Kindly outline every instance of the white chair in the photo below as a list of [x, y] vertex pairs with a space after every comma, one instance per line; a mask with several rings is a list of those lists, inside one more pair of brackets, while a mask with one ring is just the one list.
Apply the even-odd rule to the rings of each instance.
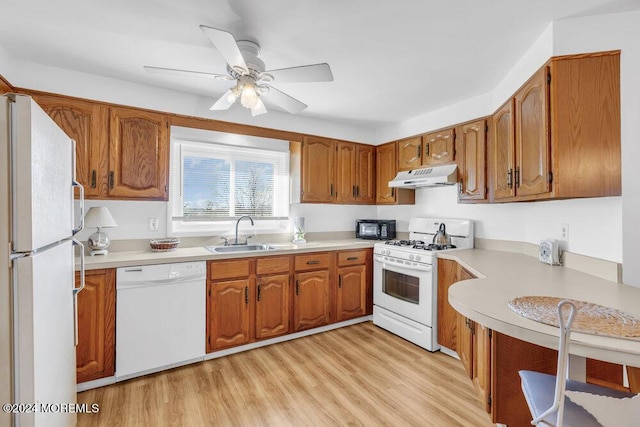
[[[556, 376], [530, 371], [520, 371], [522, 389], [533, 418], [531, 424], [536, 425], [563, 427], [602, 427], [600, 423], [588, 412], [580, 406], [569, 400], [565, 395], [565, 390], [571, 390], [618, 398], [633, 397], [634, 394], [622, 392], [604, 387], [567, 379], [568, 373], [568, 350], [572, 324], [576, 308], [571, 302], [564, 300], [558, 304], [558, 312], [560, 333], [557, 370]], [[566, 305], [569, 309], [566, 321], [563, 309]]]

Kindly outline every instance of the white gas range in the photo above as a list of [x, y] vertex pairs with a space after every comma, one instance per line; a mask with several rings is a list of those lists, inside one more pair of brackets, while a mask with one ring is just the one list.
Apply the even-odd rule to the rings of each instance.
[[[392, 241], [376, 243], [374, 247], [374, 300], [373, 323], [430, 351], [437, 351], [440, 347], [437, 342], [437, 252], [474, 248], [474, 232], [473, 221], [468, 220], [433, 218], [411, 218], [409, 224], [409, 240]], [[446, 227], [446, 232], [451, 238], [452, 246], [444, 247], [431, 244], [442, 222]]]

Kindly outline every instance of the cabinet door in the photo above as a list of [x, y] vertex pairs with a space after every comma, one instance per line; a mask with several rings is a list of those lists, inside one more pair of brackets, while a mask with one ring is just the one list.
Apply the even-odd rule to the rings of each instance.
[[422, 137], [409, 138], [411, 139], [403, 140], [398, 142], [398, 170], [401, 171], [415, 169], [420, 167], [422, 163]]
[[208, 331], [207, 352], [248, 343], [250, 339], [249, 333], [250, 329], [250, 283], [249, 279], [209, 283], [207, 307]]
[[295, 274], [295, 279], [294, 302], [293, 306], [294, 314], [294, 322], [293, 329], [296, 331], [307, 329], [328, 324], [330, 320], [329, 301], [329, 272], [326, 270], [315, 271]]
[[450, 163], [454, 162], [455, 158], [454, 133], [454, 128], [428, 134], [424, 138], [424, 144], [423, 165], [436, 165]]
[[68, 136], [76, 141], [76, 179], [84, 186], [85, 197], [90, 198], [107, 195], [108, 139], [108, 109], [100, 104], [47, 95], [34, 95], [34, 99], [43, 109], [65, 132]]
[[515, 174], [516, 192], [518, 196], [538, 195], [550, 192], [549, 176], [550, 166], [549, 109], [549, 94], [547, 78], [548, 74], [548, 67], [544, 67], [531, 78], [515, 96], [515, 118], [516, 168]]
[[168, 123], [164, 115], [132, 109], [111, 107], [110, 112], [109, 178], [109, 195], [116, 198], [139, 199], [150, 199], [167, 200], [169, 146]]
[[[78, 318], [78, 344], [76, 348], [76, 358], [77, 382], [80, 383], [114, 375], [115, 365], [115, 271], [111, 269], [85, 271], [85, 287], [77, 296]], [[79, 287], [79, 274], [76, 272], [76, 282]]]
[[486, 124], [484, 120], [480, 120], [475, 122], [460, 126], [456, 134], [456, 151], [458, 155], [457, 159], [459, 171], [460, 200], [482, 200], [486, 198]]
[[484, 402], [486, 412], [491, 413], [491, 402], [490, 398], [491, 392], [491, 330], [482, 325], [476, 323], [473, 345], [473, 378], [475, 387], [481, 397], [482, 402]]
[[335, 193], [336, 189], [334, 184], [335, 174], [335, 156], [336, 144], [334, 140], [308, 137], [303, 141], [302, 158], [302, 202], [322, 202], [329, 203], [335, 201]]
[[357, 265], [359, 266], [347, 267], [338, 269], [338, 287], [336, 305], [337, 303], [337, 320], [341, 321], [365, 315], [366, 309], [366, 294], [367, 288], [366, 277], [366, 265]]
[[280, 275], [261, 277], [257, 277], [256, 300], [256, 316], [255, 320], [256, 334], [256, 339], [263, 339], [277, 336], [289, 333], [289, 274]]
[[395, 189], [388, 186], [389, 181], [394, 180], [396, 173], [396, 147], [395, 143], [382, 145], [377, 147], [376, 152], [376, 203], [381, 204], [394, 204], [396, 201], [396, 196]]
[[457, 339], [456, 343], [457, 347], [456, 351], [470, 379], [473, 378], [473, 337], [475, 330], [475, 323], [464, 316], [458, 313], [457, 318]]
[[514, 178], [515, 158], [514, 123], [513, 100], [511, 99], [496, 112], [493, 117], [493, 160], [491, 164], [493, 180], [493, 196], [495, 200], [500, 200], [513, 197], [515, 196]]
[[336, 201], [339, 203], [356, 203], [356, 145], [352, 143], [342, 142], [337, 143], [337, 156], [336, 160], [337, 172]]
[[362, 203], [375, 203], [376, 196], [375, 187], [375, 179], [376, 175], [375, 162], [375, 147], [371, 146], [359, 145], [357, 146], [356, 177], [356, 192], [357, 202]]
[[437, 275], [438, 277], [438, 296], [437, 307], [438, 343], [442, 346], [457, 352], [457, 345], [458, 313], [448, 302], [448, 288], [454, 283], [458, 281], [458, 265], [455, 261], [443, 259], [438, 259]]

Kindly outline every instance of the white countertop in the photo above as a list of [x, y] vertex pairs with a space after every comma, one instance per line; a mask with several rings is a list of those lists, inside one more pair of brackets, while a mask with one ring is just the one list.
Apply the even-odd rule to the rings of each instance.
[[[331, 240], [310, 242], [303, 244], [282, 243], [270, 244], [278, 249], [277, 250], [240, 252], [220, 254], [215, 254], [202, 247], [192, 247], [180, 248], [167, 252], [152, 252], [151, 250], [110, 252], [106, 255], [85, 256], [85, 269], [90, 270], [106, 268], [127, 267], [139, 265], [145, 265], [194, 261], [252, 257], [272, 256], [312, 252], [356, 249], [363, 248], [372, 248], [376, 241], [356, 239], [348, 239], [346, 240]], [[76, 270], [79, 270], [80, 259], [76, 257]]]
[[[461, 314], [496, 331], [534, 344], [557, 349], [558, 341], [558, 329], [520, 316], [508, 308], [508, 302], [515, 297], [534, 295], [559, 297], [590, 302], [621, 310], [640, 318], [640, 288], [616, 283], [568, 268], [543, 264], [533, 257], [522, 254], [479, 249], [442, 252], [438, 257], [455, 260], [479, 278], [460, 282], [449, 287], [449, 302]], [[571, 341], [570, 352], [576, 355], [634, 366], [640, 366], [640, 340], [634, 340], [591, 335], [573, 332]]]

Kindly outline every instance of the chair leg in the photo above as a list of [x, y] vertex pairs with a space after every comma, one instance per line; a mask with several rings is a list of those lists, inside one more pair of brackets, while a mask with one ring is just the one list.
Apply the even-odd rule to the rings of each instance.
[[[558, 361], [556, 377], [556, 383], [554, 397], [554, 404], [545, 412], [531, 421], [531, 425], [536, 425], [549, 415], [557, 411], [557, 418], [556, 427], [562, 427], [564, 412], [564, 403], [566, 384], [568, 369], [568, 349], [571, 331], [571, 327], [575, 313], [575, 306], [567, 300], [563, 300], [558, 305], [558, 311], [560, 334], [558, 354]], [[563, 308], [566, 304], [569, 308], [569, 312], [566, 322], [563, 313]]]

